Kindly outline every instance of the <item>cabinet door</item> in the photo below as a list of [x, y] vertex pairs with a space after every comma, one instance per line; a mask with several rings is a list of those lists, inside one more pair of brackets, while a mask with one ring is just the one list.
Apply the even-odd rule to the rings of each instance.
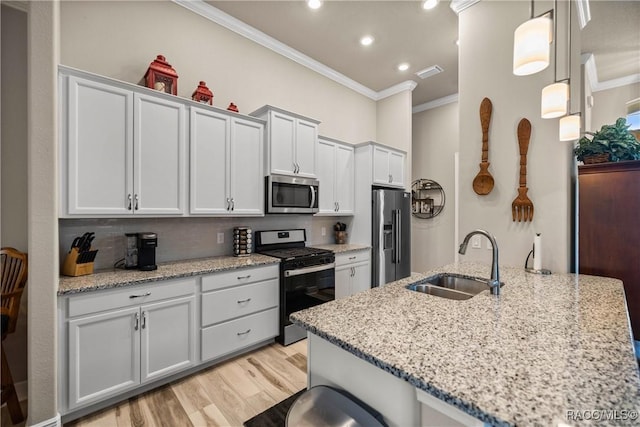
[[390, 182], [392, 185], [404, 188], [404, 171], [405, 155], [402, 153], [391, 151], [389, 154], [389, 173], [391, 177]]
[[134, 104], [135, 129], [134, 138], [134, 159], [135, 163], [134, 190], [134, 213], [157, 215], [158, 214], [169, 214], [178, 215], [184, 213], [185, 185], [185, 155], [185, 107], [181, 104], [160, 98], [135, 93]]
[[355, 184], [354, 171], [354, 148], [349, 146], [340, 145], [336, 145], [336, 168], [335, 173], [336, 187], [336, 198], [339, 214], [354, 214], [354, 188]]
[[263, 162], [263, 142], [264, 128], [262, 124], [235, 118], [231, 121], [230, 166], [230, 184], [231, 210], [234, 215], [264, 215], [264, 185]]
[[391, 181], [390, 177], [389, 162], [389, 150], [380, 147], [374, 146], [373, 149], [373, 183], [376, 184], [388, 185]]
[[69, 380], [68, 387], [69, 409], [97, 401], [120, 393], [139, 384], [140, 380], [140, 358], [139, 307], [134, 307], [75, 319], [68, 322], [68, 334]]
[[145, 305], [141, 307], [141, 382], [149, 381], [185, 369], [195, 363], [195, 296], [191, 296], [163, 302]]
[[351, 294], [351, 283], [353, 271], [351, 265], [347, 265], [340, 267], [335, 268], [335, 299], [339, 299], [347, 297]]
[[351, 293], [354, 294], [371, 288], [371, 282], [370, 277], [371, 271], [369, 263], [363, 263], [352, 266], [354, 273], [352, 277], [351, 288]]
[[74, 77], [69, 77], [66, 102], [67, 169], [66, 190], [67, 200], [65, 205], [68, 214], [100, 214], [115, 215], [130, 214], [127, 195], [133, 196], [133, 117], [133, 92]]
[[336, 203], [337, 199], [335, 193], [336, 166], [335, 151], [336, 144], [319, 138], [317, 151], [318, 157], [318, 175], [319, 183], [319, 213], [336, 214]]
[[270, 114], [270, 142], [270, 173], [277, 174], [293, 175], [296, 168], [294, 162], [294, 151], [296, 122], [294, 118], [272, 111]]
[[316, 152], [318, 136], [317, 133], [317, 125], [314, 123], [300, 119], [296, 119], [296, 134], [295, 157], [298, 167], [298, 171], [297, 175], [309, 177], [316, 177]]
[[226, 214], [230, 205], [227, 201], [229, 192], [228, 184], [229, 180], [229, 163], [230, 117], [202, 109], [192, 107], [190, 114], [190, 214]]

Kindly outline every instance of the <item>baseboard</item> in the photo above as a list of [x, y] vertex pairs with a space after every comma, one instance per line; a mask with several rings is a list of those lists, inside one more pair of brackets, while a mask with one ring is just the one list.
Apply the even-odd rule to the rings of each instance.
[[19, 401], [21, 402], [27, 399], [28, 397], [28, 381], [25, 380], [14, 384], [17, 396]]
[[59, 415], [59, 413], [54, 417], [36, 424], [29, 424], [28, 420], [27, 419], [27, 424], [31, 427], [60, 427], [62, 426], [60, 413]]

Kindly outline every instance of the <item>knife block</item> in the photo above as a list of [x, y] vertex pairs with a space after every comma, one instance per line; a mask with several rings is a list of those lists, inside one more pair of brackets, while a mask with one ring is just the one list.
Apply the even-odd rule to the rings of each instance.
[[78, 248], [74, 247], [69, 252], [66, 256], [65, 260], [62, 267], [62, 274], [69, 276], [78, 276], [92, 274], [94, 270], [94, 262], [88, 262], [79, 264], [77, 263], [79, 254]]

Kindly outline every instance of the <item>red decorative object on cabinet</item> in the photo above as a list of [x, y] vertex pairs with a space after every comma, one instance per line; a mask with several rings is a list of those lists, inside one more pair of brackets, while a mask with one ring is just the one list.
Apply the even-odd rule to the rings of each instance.
[[238, 107], [232, 102], [231, 102], [228, 107], [227, 110], [234, 112], [239, 112]]
[[177, 85], [178, 75], [163, 55], [157, 55], [156, 59], [151, 63], [144, 77], [146, 85], [146, 87], [175, 95], [177, 95]]
[[635, 341], [640, 339], [640, 227], [638, 223], [640, 212], [640, 161], [623, 161], [579, 166], [579, 273], [617, 278], [623, 281], [629, 315]]
[[206, 85], [206, 81], [200, 81], [198, 86], [192, 95], [192, 99], [197, 102], [206, 103], [213, 105], [213, 97], [214, 97], [213, 93]]

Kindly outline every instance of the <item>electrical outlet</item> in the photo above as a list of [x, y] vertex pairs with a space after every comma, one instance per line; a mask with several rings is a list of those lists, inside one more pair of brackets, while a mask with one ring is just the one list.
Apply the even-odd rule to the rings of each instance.
[[480, 249], [481, 247], [481, 236], [479, 235], [474, 235], [472, 238], [472, 248], [476, 249]]
[[326, 236], [326, 227], [321, 227], [321, 236]]
[[223, 232], [219, 232], [218, 234], [217, 232], [217, 243], [219, 244], [223, 244], [224, 242], [224, 234]]
[[490, 240], [488, 239], [486, 239], [486, 246], [487, 250], [492, 250], [493, 248]]

